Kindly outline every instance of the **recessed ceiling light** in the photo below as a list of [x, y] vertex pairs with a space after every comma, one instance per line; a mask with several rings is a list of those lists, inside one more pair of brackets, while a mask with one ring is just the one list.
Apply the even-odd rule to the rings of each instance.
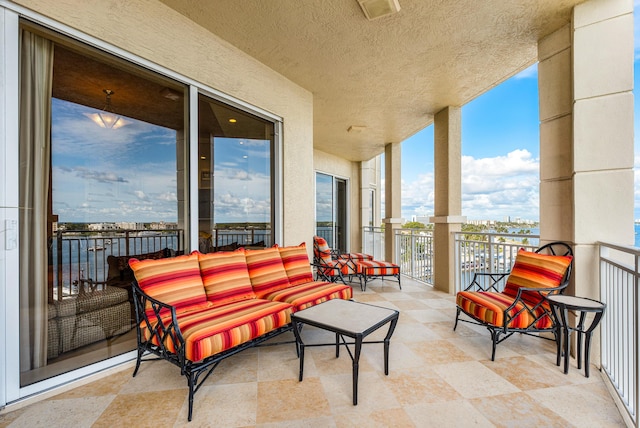
[[358, 125], [353, 125], [349, 127], [347, 131], [351, 133], [357, 133], [361, 132], [366, 129], [366, 126]]
[[373, 20], [385, 16], [399, 12], [400, 6], [398, 0], [358, 0], [358, 2], [368, 20]]
[[231, 123], [235, 123], [238, 121], [234, 118], [230, 118], [229, 121]]

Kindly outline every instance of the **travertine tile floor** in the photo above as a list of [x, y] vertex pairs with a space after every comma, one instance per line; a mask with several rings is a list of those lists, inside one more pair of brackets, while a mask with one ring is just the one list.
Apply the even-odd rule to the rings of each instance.
[[[455, 313], [454, 297], [435, 291], [422, 284], [404, 278], [402, 292], [393, 281], [373, 281], [364, 294], [354, 286], [354, 299], [401, 310], [400, 319], [391, 343], [389, 376], [384, 376], [382, 344], [364, 345], [360, 364], [359, 405], [352, 406], [351, 362], [346, 351], [336, 360], [333, 347], [308, 347], [305, 354], [305, 379], [298, 383], [298, 362], [293, 344], [265, 347], [246, 351], [222, 362], [195, 397], [193, 422], [187, 423], [187, 384], [176, 367], [162, 361], [143, 363], [138, 375], [132, 379], [132, 365], [107, 377], [0, 416], [0, 427], [109, 427], [120, 426], [143, 427], [177, 426], [202, 427], [324, 427], [379, 426], [406, 427], [526, 426], [587, 427], [624, 426], [623, 421], [596, 368], [592, 367], [590, 379], [573, 362], [568, 376], [555, 365], [555, 346], [553, 342], [525, 336], [514, 336], [498, 346], [496, 361], [490, 361], [490, 339], [486, 329], [464, 323], [452, 332]], [[303, 332], [305, 339], [331, 342], [332, 335], [307, 326]], [[384, 337], [384, 329], [373, 336]]]

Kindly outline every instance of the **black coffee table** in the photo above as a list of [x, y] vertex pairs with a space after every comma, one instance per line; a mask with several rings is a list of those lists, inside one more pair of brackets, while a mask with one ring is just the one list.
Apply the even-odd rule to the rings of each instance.
[[[384, 343], [384, 359], [385, 375], [388, 375], [389, 342], [398, 321], [399, 311], [358, 302], [339, 299], [334, 299], [292, 314], [291, 318], [299, 352], [300, 364], [299, 381], [303, 380], [304, 356], [304, 346], [336, 346], [336, 358], [338, 358], [341, 344], [345, 346], [352, 360], [353, 394], [353, 404], [357, 406], [357, 396], [359, 361], [362, 343]], [[300, 330], [304, 324], [313, 326], [336, 333], [336, 343], [310, 344], [305, 344], [301, 337]], [[363, 341], [364, 338], [389, 322], [389, 329], [383, 341]], [[345, 337], [353, 338], [355, 342], [346, 342]], [[348, 345], [354, 345], [353, 354]]]

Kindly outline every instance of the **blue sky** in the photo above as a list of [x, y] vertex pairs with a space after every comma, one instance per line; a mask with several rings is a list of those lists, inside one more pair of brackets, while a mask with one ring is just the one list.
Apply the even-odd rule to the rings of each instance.
[[[462, 107], [462, 214], [470, 220], [488, 219], [503, 220], [506, 216], [539, 221], [539, 126], [537, 80], [537, 65], [534, 65]], [[402, 142], [402, 217], [409, 221], [413, 215], [424, 216], [433, 215], [433, 125]], [[635, 36], [634, 87], [640, 89], [640, 64], [639, 43], [640, 25], [638, 13], [634, 13]], [[640, 219], [640, 154], [635, 143], [635, 203], [634, 218]], [[640, 106], [637, 91], [634, 91], [635, 104], [634, 135], [640, 135]], [[638, 11], [640, 0], [634, 0], [634, 11]]]

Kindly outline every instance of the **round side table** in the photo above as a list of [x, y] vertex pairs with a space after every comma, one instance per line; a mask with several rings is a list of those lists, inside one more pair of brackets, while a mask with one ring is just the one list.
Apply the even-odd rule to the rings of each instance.
[[[591, 336], [593, 331], [597, 326], [605, 312], [606, 304], [599, 301], [588, 298], [564, 295], [551, 295], [546, 297], [551, 305], [555, 320], [557, 332], [556, 337], [564, 343], [564, 373], [567, 374], [569, 369], [569, 345], [571, 332], [574, 331], [578, 333], [577, 342], [577, 368], [581, 370], [582, 354], [582, 336], [585, 335], [585, 348], [584, 352], [585, 376], [589, 378], [589, 363]], [[579, 320], [577, 326], [571, 327], [568, 322], [568, 311], [573, 311], [579, 314]], [[585, 321], [588, 313], [594, 313], [593, 318], [589, 326], [585, 329]], [[560, 341], [557, 344], [557, 365], [560, 366], [561, 352]]]

